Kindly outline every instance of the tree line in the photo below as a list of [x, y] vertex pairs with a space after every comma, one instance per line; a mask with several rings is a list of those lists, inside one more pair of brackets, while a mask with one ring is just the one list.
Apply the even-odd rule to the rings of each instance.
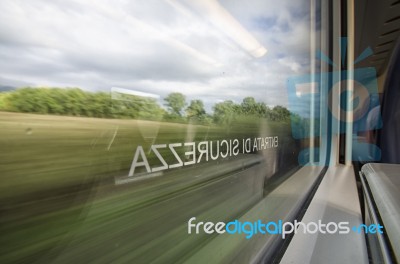
[[90, 117], [107, 118], [128, 118], [148, 120], [161, 120], [184, 123], [189, 121], [200, 124], [209, 124], [213, 123], [225, 125], [229, 124], [242, 117], [262, 118], [272, 121], [288, 121], [290, 117], [290, 113], [285, 107], [277, 106], [271, 108], [262, 102], [258, 102], [252, 97], [246, 97], [239, 104], [229, 100], [218, 103], [214, 105], [212, 114], [206, 112], [203, 101], [196, 99], [192, 100], [188, 103], [185, 96], [181, 93], [175, 92], [169, 94], [163, 99], [165, 108], [161, 106], [156, 99], [132, 95], [120, 94], [118, 97], [112, 98], [109, 93], [101, 92], [90, 92], [84, 91], [78, 88], [36, 88], [26, 87], [6, 92], [0, 92], [0, 110], [5, 111], [29, 113], [49, 114]]

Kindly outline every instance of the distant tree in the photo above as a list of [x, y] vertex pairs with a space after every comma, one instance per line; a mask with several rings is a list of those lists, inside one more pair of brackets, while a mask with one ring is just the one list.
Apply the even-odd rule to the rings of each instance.
[[9, 98], [10, 106], [10, 111], [23, 112], [27, 112], [40, 113], [44, 114], [48, 112], [47, 106], [44, 101], [45, 101], [43, 96], [44, 92], [40, 89], [25, 88], [21, 88], [12, 93]]
[[54, 88], [52, 89], [37, 89], [36, 91], [40, 92], [41, 94], [41, 99], [40, 99], [43, 105], [45, 105], [47, 109], [47, 113], [52, 114], [66, 114], [65, 103], [68, 99], [67, 100], [68, 95], [66, 89]]
[[129, 117], [137, 119], [150, 120], [160, 120], [164, 114], [164, 110], [159, 106], [156, 100], [151, 98], [133, 95], [121, 94], [118, 100], [114, 100], [110, 103], [112, 103], [113, 115], [119, 117]]
[[253, 97], [247, 97], [243, 99], [241, 105], [241, 113], [245, 115], [254, 115], [256, 114], [258, 109], [257, 108], [257, 103]]
[[215, 123], [227, 125], [232, 123], [234, 120], [235, 116], [235, 112], [237, 112], [238, 107], [234, 103], [233, 101], [229, 100], [223, 102], [215, 104], [213, 108], [214, 112], [213, 118]]
[[66, 90], [66, 95], [64, 103], [63, 101], [65, 113], [66, 115], [81, 116], [85, 116], [85, 108], [87, 107], [86, 103], [87, 99], [87, 93], [78, 88], [72, 88]]
[[151, 98], [141, 98], [140, 103], [139, 118], [145, 120], [161, 120], [163, 116], [164, 116], [166, 111], [160, 107], [156, 100]]
[[185, 110], [187, 119], [183, 118], [183, 111], [186, 104], [186, 100], [184, 95], [180, 93], [171, 93], [164, 99], [168, 108], [168, 113], [162, 108], [155, 99], [133, 95], [122, 94], [118, 100], [112, 100], [110, 94], [102, 92], [85, 92], [78, 88], [70, 88], [66, 89], [58, 88], [38, 88], [24, 87], [6, 93], [0, 92], [0, 110], [7, 111], [50, 114], [111, 118], [131, 118], [149, 120], [161, 120], [162, 117], [169, 121], [182, 123], [191, 120], [203, 124], [209, 124], [213, 122], [218, 124], [229, 125], [238, 120], [254, 120], [254, 118], [264, 118], [271, 121], [289, 121], [291, 112], [283, 106], [276, 106], [271, 109], [263, 102], [258, 102], [252, 97], [247, 97], [242, 100], [241, 104], [236, 104], [230, 100], [215, 104], [213, 108], [214, 112], [212, 116], [208, 115], [204, 108], [204, 103], [200, 100], [191, 100], [189, 105]]
[[169, 111], [171, 115], [181, 117], [183, 109], [186, 104], [186, 99], [184, 95], [180, 93], [176, 92], [172, 93], [171, 93], [163, 100], [167, 103], [165, 105], [167, 106]]
[[290, 119], [290, 112], [287, 108], [277, 105], [279, 106], [275, 106], [270, 112], [270, 119], [273, 121], [289, 121]]
[[58, 88], [35, 88], [25, 87], [9, 92], [7, 96], [2, 96], [2, 101], [0, 106], [2, 110], [20, 112], [26, 112], [46, 114], [54, 114], [80, 116], [110, 118], [114, 117], [121, 118], [134, 118], [150, 120], [160, 120], [164, 114], [164, 110], [160, 107], [156, 100], [142, 97], [128, 95], [119, 100], [112, 100], [109, 93], [101, 92], [92, 93], [83, 91], [77, 88], [70, 88], [66, 89]]
[[186, 115], [189, 120], [194, 120], [198, 122], [203, 122], [206, 116], [206, 111], [205, 111], [203, 102], [200, 100], [191, 100], [190, 104], [186, 109]]
[[9, 101], [8, 97], [10, 96], [11, 92], [0, 92], [0, 110], [8, 110], [9, 106], [9, 102], [7, 101]]
[[262, 103], [257, 103], [256, 107], [257, 111], [257, 115], [260, 117], [261, 117], [265, 118], [267, 114], [270, 110], [270, 109], [265, 103], [261, 102]]
[[87, 96], [90, 101], [90, 105], [88, 105], [87, 110], [90, 114], [91, 116], [96, 117], [102, 117], [104, 118], [113, 116], [112, 111], [112, 101], [110, 96], [108, 93], [100, 92], [96, 92], [89, 95], [89, 93]]

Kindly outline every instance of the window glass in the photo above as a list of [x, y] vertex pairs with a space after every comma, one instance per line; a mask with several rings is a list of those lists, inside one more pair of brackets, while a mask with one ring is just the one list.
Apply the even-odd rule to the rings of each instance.
[[[188, 234], [188, 220], [192, 217], [209, 221], [228, 221], [243, 215], [267, 196], [299, 168], [302, 151], [309, 147], [313, 134], [295, 138], [293, 121], [310, 119], [312, 110], [307, 100], [294, 106], [288, 97], [288, 80], [293, 77], [310, 74], [310, 6], [308, 1], [236, 0], [58, 1], [1, 1], [0, 36], [0, 178], [1, 241], [0, 258], [3, 263], [26, 262], [135, 262], [140, 263], [185, 261], [215, 238], [218, 234]], [[303, 92], [301, 84], [296, 91]]]

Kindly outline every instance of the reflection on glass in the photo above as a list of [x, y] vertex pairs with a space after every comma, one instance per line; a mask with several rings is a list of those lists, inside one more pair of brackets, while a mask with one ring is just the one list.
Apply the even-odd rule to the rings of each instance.
[[0, 149], [0, 178], [0, 224], [1, 238], [0, 259], [2, 263], [27, 262], [135, 262], [139, 263], [184, 261], [204, 247], [215, 235], [188, 236], [186, 222], [192, 217], [218, 222], [241, 216], [283, 182], [298, 166], [298, 153], [305, 143], [292, 137], [286, 82], [289, 76], [309, 73], [309, 7], [306, 1], [232, 1], [218, 0], [112, 1], [58, 2], [41, 1], [29, 2], [1, 1], [0, 6], [4, 13], [0, 21], [0, 69]]

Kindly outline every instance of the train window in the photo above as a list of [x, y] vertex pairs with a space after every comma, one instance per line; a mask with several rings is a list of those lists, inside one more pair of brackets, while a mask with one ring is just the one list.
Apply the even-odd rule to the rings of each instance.
[[0, 263], [35, 262], [67, 263], [112, 262], [143, 263], [173, 263], [187, 261], [242, 262], [265, 258], [278, 245], [275, 237], [247, 232], [230, 235], [218, 223], [246, 221], [292, 219], [315, 183], [322, 168], [326, 159], [326, 136], [327, 122], [323, 117], [324, 96], [317, 95], [323, 66], [315, 54], [330, 51], [323, 43], [326, 21], [319, 1], [223, 0], [107, 1], [8, 1], [1, 1], [0, 39], [0, 161], [0, 228], [1, 232]]

